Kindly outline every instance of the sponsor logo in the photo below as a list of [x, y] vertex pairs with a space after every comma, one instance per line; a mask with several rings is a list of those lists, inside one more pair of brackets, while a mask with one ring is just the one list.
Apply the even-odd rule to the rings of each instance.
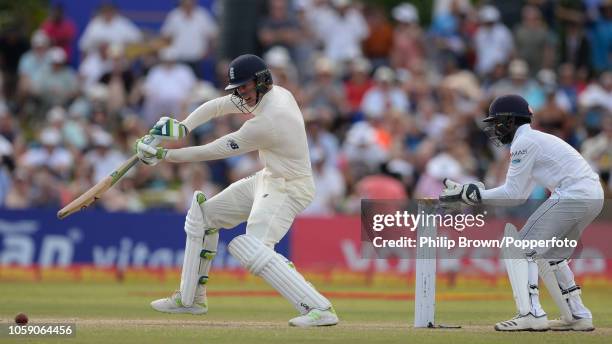
[[236, 150], [239, 149], [239, 145], [237, 144], [235, 140], [231, 139], [230, 138], [227, 142], [228, 148], [229, 146], [232, 150]]
[[519, 158], [515, 158], [517, 159], [514, 159], [510, 162], [513, 164], [517, 164], [521, 162], [521, 159]]
[[474, 191], [469, 194], [468, 198], [474, 201], [478, 201], [478, 199], [476, 191]]
[[525, 149], [521, 150], [519, 150], [517, 151], [511, 152], [511, 157], [514, 158], [519, 157], [519, 156], [527, 154], [527, 150]]

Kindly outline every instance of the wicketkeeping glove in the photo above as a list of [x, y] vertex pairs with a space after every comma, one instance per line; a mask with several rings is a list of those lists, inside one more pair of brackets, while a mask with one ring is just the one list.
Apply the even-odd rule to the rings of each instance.
[[177, 120], [169, 117], [161, 117], [158, 121], [148, 133], [152, 135], [161, 139], [167, 139], [176, 140], [184, 138], [188, 134], [188, 130], [185, 125], [184, 125]]
[[148, 165], [153, 166], [157, 164], [164, 159], [167, 153], [167, 149], [156, 145], [161, 141], [158, 137], [150, 135], [146, 135], [139, 139], [135, 143], [135, 150], [137, 155], [142, 162]]
[[445, 179], [444, 182], [445, 188], [440, 195], [439, 198], [440, 201], [449, 203], [452, 202], [458, 202], [460, 201], [473, 206], [481, 203], [481, 199], [480, 190], [484, 188], [484, 184], [480, 182], [465, 184], [461, 184]]

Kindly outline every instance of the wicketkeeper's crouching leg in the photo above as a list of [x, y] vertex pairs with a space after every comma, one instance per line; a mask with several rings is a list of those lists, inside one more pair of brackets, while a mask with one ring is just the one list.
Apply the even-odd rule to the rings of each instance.
[[550, 320], [549, 325], [552, 330], [563, 331], [571, 330], [578, 331], [590, 331], [594, 330], [591, 313], [583, 304], [581, 298], [581, 288], [575, 283], [574, 276], [568, 264], [568, 260], [544, 260], [542, 259], [537, 261], [540, 275], [550, 294], [560, 311], [560, 319]]
[[206, 285], [212, 261], [216, 253], [219, 238], [218, 229], [206, 228], [204, 219], [202, 206], [206, 199], [202, 191], [195, 191], [192, 203], [187, 215], [185, 223], [186, 241], [180, 287], [178, 291], [168, 298], [160, 299], [152, 302], [151, 306], [158, 311], [168, 313], [180, 313], [205, 314], [208, 310], [206, 294]]
[[[494, 328], [498, 331], [545, 331], [549, 329], [549, 325], [547, 315], [542, 308], [539, 299], [538, 276], [538, 266], [533, 258], [533, 254], [527, 254], [518, 248], [512, 247], [502, 247], [502, 255], [512, 289], [518, 313], [514, 318], [497, 323]], [[505, 230], [505, 237], [517, 238], [518, 234], [516, 228], [511, 224], [507, 224]]]
[[260, 276], [279, 292], [283, 296], [302, 314], [288, 322], [292, 326], [304, 327], [336, 325], [339, 320], [329, 300], [322, 295], [309, 283], [296, 270], [286, 258], [274, 251], [253, 235], [246, 234], [237, 237], [231, 241], [228, 247], [230, 254], [239, 260], [243, 266], [255, 275]]

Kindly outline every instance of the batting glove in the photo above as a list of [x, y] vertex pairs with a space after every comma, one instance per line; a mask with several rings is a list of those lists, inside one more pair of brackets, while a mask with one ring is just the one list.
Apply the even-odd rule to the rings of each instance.
[[167, 153], [167, 149], [160, 147], [155, 146], [159, 143], [160, 139], [154, 136], [150, 135], [146, 135], [135, 142], [135, 150], [138, 157], [142, 162], [150, 166], [154, 166], [164, 159]]
[[168, 117], [161, 117], [158, 121], [148, 133], [152, 135], [161, 139], [165, 139], [176, 140], [184, 138], [188, 134], [188, 130], [184, 124], [175, 119]]
[[482, 199], [481, 200], [480, 190], [484, 188], [484, 184], [480, 182], [465, 184], [460, 184], [453, 182], [449, 180], [445, 180], [444, 183], [446, 187], [439, 196], [439, 201], [448, 203], [455, 202], [462, 202], [469, 205], [473, 206], [481, 203]]

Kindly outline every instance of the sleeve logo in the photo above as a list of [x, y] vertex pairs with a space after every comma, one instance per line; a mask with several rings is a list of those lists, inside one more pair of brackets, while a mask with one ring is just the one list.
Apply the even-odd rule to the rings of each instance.
[[232, 150], [236, 150], [239, 149], [239, 145], [237, 144], [235, 140], [231, 139], [230, 138], [227, 142], [228, 148], [229, 146]]

